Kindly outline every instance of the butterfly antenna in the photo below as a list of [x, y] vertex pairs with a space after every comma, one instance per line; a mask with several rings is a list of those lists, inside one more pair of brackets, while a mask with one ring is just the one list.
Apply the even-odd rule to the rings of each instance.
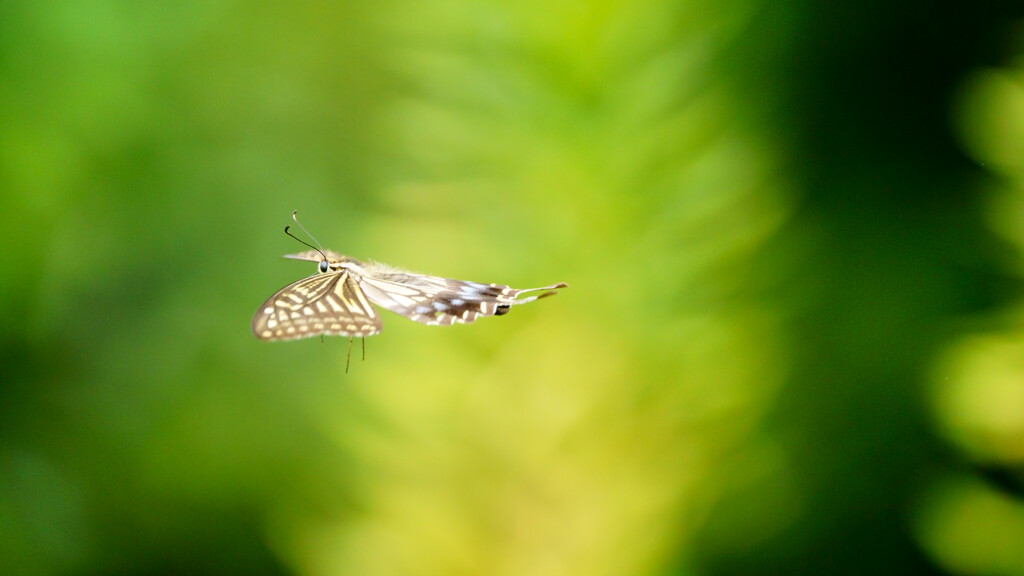
[[316, 243], [315, 246], [299, 238], [290, 232], [290, 226], [285, 227], [284, 232], [289, 236], [306, 246], [315, 250], [320, 253], [324, 260], [328, 260], [328, 259], [320, 244], [297, 219], [297, 210], [293, 212], [292, 217], [295, 222], [306, 235]]

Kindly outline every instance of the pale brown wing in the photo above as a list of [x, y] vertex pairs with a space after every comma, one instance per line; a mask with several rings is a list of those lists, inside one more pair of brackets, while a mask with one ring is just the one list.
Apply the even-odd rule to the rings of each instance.
[[346, 269], [338, 272], [319, 274], [303, 279], [284, 287], [266, 301], [253, 318], [252, 327], [253, 333], [262, 340], [271, 341], [289, 340], [324, 335], [358, 337], [370, 336], [381, 332], [381, 320], [367, 298]]
[[[513, 305], [524, 304], [545, 297], [557, 294], [556, 289], [568, 286], [563, 282], [540, 288], [516, 289], [503, 285], [478, 283], [417, 274], [384, 268], [368, 268], [366, 275], [361, 278], [360, 284], [367, 297], [376, 304], [419, 323], [430, 325], [451, 325], [455, 323], [473, 323], [479, 316], [505, 315]], [[547, 291], [542, 294], [519, 299], [520, 294], [533, 291]]]
[[314, 262], [320, 262], [326, 255], [327, 261], [340, 261], [351, 260], [351, 258], [341, 254], [328, 250], [318, 251], [320, 250], [311, 250], [294, 254], [287, 254], [282, 256], [283, 258]]

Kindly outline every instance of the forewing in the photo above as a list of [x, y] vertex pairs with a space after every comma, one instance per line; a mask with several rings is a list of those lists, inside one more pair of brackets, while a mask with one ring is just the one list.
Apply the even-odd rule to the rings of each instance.
[[269, 298], [255, 315], [252, 325], [253, 332], [258, 338], [268, 341], [279, 341], [324, 335], [358, 337], [371, 336], [381, 331], [381, 319], [348, 271], [315, 275], [288, 285]]
[[[369, 299], [388, 310], [420, 323], [428, 325], [451, 325], [455, 323], [471, 323], [481, 316], [503, 315], [509, 311], [511, 306], [531, 302], [539, 298], [556, 294], [553, 290], [567, 286], [563, 283], [540, 288], [516, 289], [504, 285], [479, 283], [389, 270], [378, 270], [370, 268], [361, 280], [361, 286]], [[540, 295], [517, 299], [520, 294], [532, 291], [546, 291]]]
[[347, 259], [347, 257], [341, 254], [328, 250], [310, 250], [304, 252], [293, 254], [287, 254], [282, 256], [283, 258], [314, 262], [319, 262], [324, 259], [324, 255], [330, 261], [338, 261]]

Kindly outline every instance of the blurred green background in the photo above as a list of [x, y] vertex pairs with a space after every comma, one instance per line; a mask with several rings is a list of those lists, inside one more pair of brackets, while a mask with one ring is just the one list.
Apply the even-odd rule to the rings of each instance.
[[[570, 575], [923, 574], [1024, 575], [1024, 7], [1017, 2], [579, 1], [518, 2], [177, 2], [6, 0], [0, 4], [0, 131], [2, 378], [0, 393], [0, 573], [34, 575]], [[526, 287], [568, 281], [561, 295], [470, 326], [427, 328], [391, 314], [346, 376], [344, 338], [265, 344], [250, 335], [250, 317], [269, 294], [316, 268], [277, 257], [303, 248], [280, 232], [295, 209], [326, 248], [426, 273]]]

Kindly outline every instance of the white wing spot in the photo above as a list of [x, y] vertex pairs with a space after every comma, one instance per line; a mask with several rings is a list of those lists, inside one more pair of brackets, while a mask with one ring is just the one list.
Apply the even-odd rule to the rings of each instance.
[[443, 311], [447, 309], [448, 305], [443, 302], [433, 302], [432, 305], [435, 310], [439, 311]]
[[269, 315], [273, 313], [274, 312], [274, 308], [271, 306], [269, 306], [263, 310], [263, 313]]
[[433, 311], [432, 307], [420, 305], [422, 306], [417, 306], [414, 311], [415, 313], [420, 314], [427, 314], [433, 312]]

